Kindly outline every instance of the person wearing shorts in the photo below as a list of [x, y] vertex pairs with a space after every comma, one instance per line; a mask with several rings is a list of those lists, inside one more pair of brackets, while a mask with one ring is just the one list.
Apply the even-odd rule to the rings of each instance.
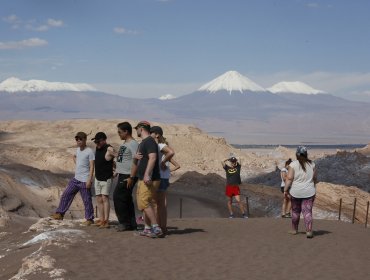
[[[158, 223], [161, 228], [164, 235], [168, 234], [167, 233], [167, 205], [166, 192], [170, 184], [169, 181], [172, 172], [180, 168], [180, 165], [172, 158], [175, 154], [174, 150], [169, 146], [166, 140], [163, 136], [163, 131], [161, 127], [157, 126], [153, 126], [150, 130], [151, 135], [155, 140], [158, 145], [158, 152], [159, 154], [158, 161], [160, 168], [160, 184], [159, 188], [157, 192], [157, 207], [156, 211], [157, 215]], [[173, 166], [172, 170], [170, 167], [170, 162]]]
[[113, 147], [106, 142], [107, 138], [106, 134], [103, 132], [98, 132], [95, 137], [91, 139], [96, 144], [95, 161], [95, 178], [94, 185], [97, 205], [98, 211], [98, 215], [101, 219], [94, 224], [100, 227], [98, 228], [109, 228], [109, 221], [110, 207], [109, 196], [111, 188], [112, 183], [113, 171], [113, 166], [114, 152]]
[[235, 157], [232, 157], [223, 161], [222, 160], [222, 165], [226, 173], [226, 181], [227, 181], [225, 194], [227, 198], [227, 204], [229, 212], [229, 218], [234, 218], [234, 215], [232, 207], [232, 200], [234, 196], [238, 203], [243, 218], [248, 218], [245, 212], [244, 207], [240, 199], [240, 190], [239, 186], [241, 183], [241, 179], [240, 174], [241, 166]]
[[138, 152], [133, 162], [132, 175], [137, 174], [138, 179], [137, 196], [136, 195], [138, 209], [144, 213], [145, 227], [140, 234], [141, 236], [156, 237], [162, 237], [163, 233], [158, 224], [155, 211], [156, 205], [156, 197], [160, 182], [160, 177], [158, 157], [158, 146], [154, 139], [150, 135], [150, 123], [146, 121], [140, 121], [135, 128], [137, 133], [137, 134], [142, 140], [138, 148]]

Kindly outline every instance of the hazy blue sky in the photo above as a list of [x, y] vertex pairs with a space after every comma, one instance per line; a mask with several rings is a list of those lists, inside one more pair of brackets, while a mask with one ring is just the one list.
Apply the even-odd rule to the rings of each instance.
[[0, 0], [0, 81], [12, 76], [24, 79], [39, 79], [53, 81], [89, 83], [103, 91], [121, 94], [126, 96], [155, 97], [166, 94], [179, 95], [192, 92], [204, 83], [229, 70], [236, 70], [263, 86], [268, 87], [279, 81], [302, 81], [315, 88], [352, 99], [370, 100], [370, 0], [326, 0], [316, 1], [294, 0], [269, 1], [263, 0], [95, 0]]

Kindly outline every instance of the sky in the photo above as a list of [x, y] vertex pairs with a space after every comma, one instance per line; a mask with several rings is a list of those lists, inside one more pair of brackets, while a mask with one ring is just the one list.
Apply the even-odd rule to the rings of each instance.
[[169, 94], [176, 96], [190, 93], [198, 89], [201, 85], [230, 70], [236, 70], [262, 86], [267, 88], [280, 81], [301, 81], [315, 88], [352, 100], [370, 101], [370, 0], [322, 0], [318, 1], [290, 0], [100, 0], [0, 0], [0, 82], [12, 76], [25, 80], [36, 79], [55, 82], [88, 83], [101, 91], [133, 97], [157, 97]]

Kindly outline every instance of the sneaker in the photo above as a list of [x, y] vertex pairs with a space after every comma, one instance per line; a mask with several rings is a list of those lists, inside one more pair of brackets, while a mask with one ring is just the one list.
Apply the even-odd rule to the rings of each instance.
[[234, 216], [235, 215], [231, 214], [229, 216], [230, 219], [234, 218]]
[[244, 215], [243, 213], [242, 218], [246, 219], [250, 218], [245, 214]]
[[293, 235], [297, 235], [298, 233], [298, 231], [296, 230], [292, 230], [288, 232], [289, 234]]
[[311, 231], [307, 232], [306, 233], [306, 237], [310, 239], [313, 238], [313, 232]]
[[153, 228], [152, 228], [151, 232], [153, 233], [151, 234], [155, 236], [151, 236], [155, 238], [156, 237], [163, 237], [163, 233], [161, 228], [158, 226]]
[[101, 223], [99, 227], [99, 229], [106, 229], [110, 228], [109, 221], [105, 221], [101, 222]]
[[58, 213], [55, 213], [53, 214], [49, 217], [55, 220], [63, 220], [63, 218], [64, 218], [62, 214]]
[[140, 237], [141, 236], [152, 237], [152, 232], [150, 228], [144, 228], [144, 230], [139, 232]]
[[89, 226], [94, 224], [94, 221], [92, 220], [87, 220], [85, 221], [79, 225], [83, 226]]

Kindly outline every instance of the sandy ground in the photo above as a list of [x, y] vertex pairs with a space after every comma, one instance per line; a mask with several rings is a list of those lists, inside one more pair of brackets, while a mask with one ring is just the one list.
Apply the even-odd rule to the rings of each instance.
[[[299, 279], [368, 279], [370, 271], [370, 231], [362, 226], [334, 221], [317, 220], [314, 224], [315, 237], [311, 240], [306, 238], [304, 232], [295, 236], [286, 234], [290, 227], [290, 221], [286, 219], [258, 218], [250, 219], [224, 219], [218, 218], [210, 219], [195, 218], [191, 219], [170, 219], [170, 235], [162, 239], [153, 239], [138, 236], [132, 232], [116, 232], [115, 228], [101, 229], [94, 227], [74, 227], [85, 231], [89, 238], [83, 238], [65, 248], [60, 243], [52, 242], [42, 250], [55, 261], [54, 266], [62, 271], [60, 277], [52, 277], [46, 268], [19, 279], [163, 279], [285, 279], [293, 277]], [[0, 279], [8, 279], [14, 276], [20, 267], [20, 259], [40, 249], [40, 244], [35, 244], [23, 249], [13, 249], [0, 259]], [[6, 243], [14, 241], [13, 235], [6, 235], [1, 240], [2, 252]], [[18, 237], [18, 242], [29, 239], [31, 234], [26, 232]]]

